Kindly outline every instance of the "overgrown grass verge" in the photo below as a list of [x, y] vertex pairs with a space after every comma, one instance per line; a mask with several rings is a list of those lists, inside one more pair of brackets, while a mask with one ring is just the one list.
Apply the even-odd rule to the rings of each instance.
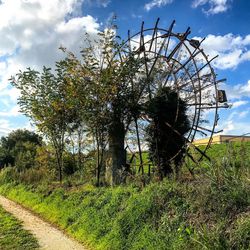
[[20, 222], [10, 214], [8, 213], [0, 206], [0, 249], [3, 250], [31, 250], [38, 249], [39, 246], [37, 241], [32, 234], [22, 228], [22, 226]]
[[122, 186], [114, 188], [96, 188], [90, 185], [78, 187], [64, 188], [53, 185], [24, 185], [13, 180], [10, 169], [3, 170], [0, 175], [0, 192], [11, 199], [16, 201], [31, 209], [49, 221], [55, 224], [80, 241], [96, 249], [124, 250], [155, 249], [159, 250], [174, 249], [249, 249], [250, 241], [250, 181], [249, 164], [229, 164], [224, 160], [213, 164], [207, 164], [196, 174], [196, 178], [192, 180], [186, 178], [177, 180], [167, 179], [160, 183], [152, 183], [142, 189], [135, 186]]

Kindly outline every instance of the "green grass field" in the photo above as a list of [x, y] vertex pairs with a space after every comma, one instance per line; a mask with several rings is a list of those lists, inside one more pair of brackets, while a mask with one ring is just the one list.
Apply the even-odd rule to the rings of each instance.
[[21, 223], [11, 215], [5, 211], [1, 206], [0, 209], [0, 249], [3, 250], [27, 250], [38, 249], [38, 243], [36, 239], [27, 231], [23, 229]]
[[[220, 162], [222, 159], [226, 162], [228, 162], [232, 163], [237, 162], [237, 164], [243, 164], [245, 163], [241, 161], [245, 161], [247, 155], [250, 155], [250, 142], [231, 142], [233, 143], [216, 144], [212, 144], [208, 150], [207, 149], [206, 154], [211, 160], [214, 163], [219, 160]], [[150, 163], [150, 169], [152, 174], [154, 167], [154, 163], [150, 162], [149, 157], [147, 152], [143, 152], [142, 155], [142, 159], [144, 164], [144, 173], [148, 175], [149, 166], [148, 166]], [[138, 173], [140, 164], [139, 154], [137, 153], [136, 153], [131, 165], [132, 169], [135, 173]], [[197, 150], [195, 150], [191, 147], [190, 151], [195, 159], [199, 159], [201, 155]], [[187, 156], [185, 161], [189, 164], [194, 167], [195, 163], [193, 163], [191, 159]], [[204, 157], [200, 163], [202, 165], [207, 164], [208, 160]], [[132, 154], [128, 154], [128, 162], [131, 158]], [[205, 147], [203, 146], [199, 146], [199, 148], [203, 151]]]
[[56, 183], [44, 183], [28, 185], [17, 180], [13, 176], [13, 169], [7, 168], [0, 172], [0, 193], [22, 204], [67, 232], [68, 234], [94, 249], [107, 250], [132, 250], [203, 249], [235, 249], [248, 250], [250, 245], [250, 157], [248, 144], [243, 145], [233, 144], [232, 146], [224, 145], [214, 145], [208, 152], [213, 162], [204, 161], [194, 169], [194, 177], [184, 167], [178, 178], [167, 178], [162, 182], [153, 182], [142, 187], [140, 180], [135, 178], [130, 184], [117, 187], [95, 187], [89, 184], [82, 185], [60, 186]]

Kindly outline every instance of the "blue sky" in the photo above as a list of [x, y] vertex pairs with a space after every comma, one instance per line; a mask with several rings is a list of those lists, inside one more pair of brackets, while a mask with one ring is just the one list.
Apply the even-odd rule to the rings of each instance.
[[211, 55], [220, 55], [214, 63], [214, 67], [219, 79], [227, 77], [227, 82], [220, 87], [226, 89], [229, 101], [233, 105], [231, 109], [220, 111], [219, 129], [224, 129], [224, 134], [241, 134], [250, 132], [250, 30], [249, 26], [250, 20], [250, 1], [246, 0], [128, 0], [54, 0], [47, 1], [41, 0], [1, 0], [0, 5], [0, 132], [0, 136], [9, 133], [12, 129], [21, 128], [31, 128], [28, 119], [18, 112], [19, 109], [17, 105], [18, 91], [9, 85], [8, 78], [19, 70], [28, 67], [39, 69], [44, 65], [50, 66], [63, 56], [57, 48], [62, 45], [73, 51], [79, 51], [79, 47], [83, 45], [83, 36], [86, 31], [91, 35], [95, 36], [97, 32], [103, 28], [112, 14], [117, 14], [118, 33], [124, 39], [129, 28], [132, 34], [140, 29], [141, 22], [145, 21], [145, 27], [152, 27], [159, 16], [160, 26], [166, 29], [175, 18], [176, 22], [174, 32], [184, 32], [189, 25], [192, 32], [189, 37], [208, 38], [203, 42], [204, 50]]

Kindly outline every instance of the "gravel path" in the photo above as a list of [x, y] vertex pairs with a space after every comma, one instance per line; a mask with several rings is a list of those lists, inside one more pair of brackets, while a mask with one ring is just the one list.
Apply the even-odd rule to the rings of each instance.
[[24, 229], [29, 230], [38, 240], [41, 249], [52, 250], [88, 250], [82, 246], [82, 245], [66, 236], [64, 233], [44, 221], [19, 205], [14, 202], [9, 200], [2, 196], [0, 196], [0, 204], [4, 209], [12, 214], [17, 218], [23, 222]]

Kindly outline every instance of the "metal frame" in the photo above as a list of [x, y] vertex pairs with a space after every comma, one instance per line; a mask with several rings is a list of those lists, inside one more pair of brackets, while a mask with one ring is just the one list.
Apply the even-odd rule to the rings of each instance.
[[[158, 18], [153, 28], [144, 28], [144, 22], [142, 22], [140, 31], [131, 36], [130, 31], [128, 31], [128, 38], [121, 46], [119, 52], [120, 60], [126, 61], [126, 58], [133, 57], [138, 59], [142, 58], [141, 69], [143, 69], [142, 77], [146, 79], [145, 83], [141, 90], [140, 96], [150, 99], [154, 96], [154, 88], [165, 86], [169, 86], [177, 92], [179, 97], [186, 102], [189, 107], [189, 115], [191, 126], [189, 133], [185, 137], [186, 143], [185, 152], [193, 161], [201, 161], [203, 157], [207, 158], [206, 153], [212, 142], [213, 133], [222, 132], [215, 130], [219, 119], [218, 108], [228, 108], [227, 104], [222, 105], [218, 100], [218, 91], [217, 86], [220, 82], [226, 80], [217, 80], [214, 70], [211, 64], [217, 56], [210, 59], [205, 53], [201, 47], [203, 40], [199, 41], [188, 38], [191, 32], [189, 27], [184, 33], [173, 33], [175, 21], [172, 22], [168, 29], [158, 27], [160, 18]], [[151, 77], [157, 63], [162, 63], [167, 71], [163, 71], [162, 75], [166, 79], [157, 86], [153, 86]], [[139, 170], [143, 173], [143, 165], [145, 165], [142, 158], [141, 140], [138, 125], [138, 120], [148, 120], [144, 117], [139, 117], [134, 120], [136, 129], [137, 145], [139, 152], [140, 166]], [[208, 142], [204, 149], [200, 149], [192, 143], [198, 134], [209, 137]], [[202, 114], [208, 110], [213, 113], [212, 119], [209, 127], [202, 124]], [[195, 160], [188, 151], [193, 148], [200, 156]], [[174, 124], [170, 125], [174, 133], [179, 133], [174, 128]], [[135, 79], [130, 79], [130, 84], [133, 86]], [[176, 110], [176, 120], [178, 116], [178, 110]]]

